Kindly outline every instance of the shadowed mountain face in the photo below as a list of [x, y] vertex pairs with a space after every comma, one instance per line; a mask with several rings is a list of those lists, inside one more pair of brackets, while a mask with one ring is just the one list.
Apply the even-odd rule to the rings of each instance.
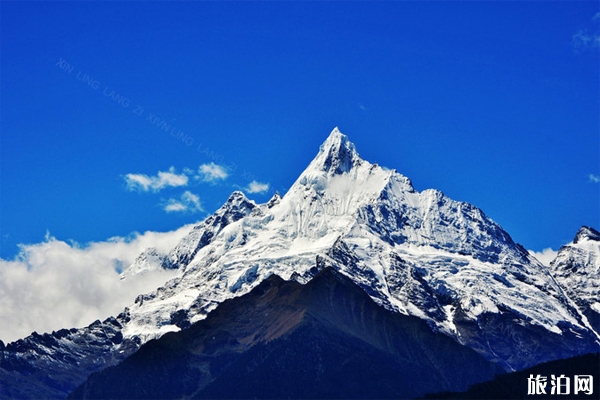
[[439, 333], [434, 333], [426, 323], [420, 319], [390, 312], [377, 305], [349, 279], [327, 268], [305, 285], [271, 276], [246, 295], [224, 302], [205, 319], [178, 333], [170, 333], [143, 346], [139, 351], [119, 365], [94, 374], [71, 394], [70, 398], [353, 398], [403, 398], [419, 396], [432, 391], [465, 390], [469, 384], [491, 378], [500, 369], [472, 350]]

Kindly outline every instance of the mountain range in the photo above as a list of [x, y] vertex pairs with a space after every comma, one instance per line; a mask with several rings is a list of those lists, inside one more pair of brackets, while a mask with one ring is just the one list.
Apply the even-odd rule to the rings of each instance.
[[[7, 345], [0, 342], [0, 398], [65, 398], [70, 392], [76, 398], [146, 398], [150, 390], [157, 397], [279, 397], [286, 392], [288, 397], [413, 397], [432, 391], [458, 391], [502, 371], [517, 371], [542, 362], [596, 352], [600, 349], [600, 232], [582, 226], [572, 243], [562, 247], [549, 267], [541, 264], [477, 207], [451, 199], [434, 189], [417, 192], [406, 176], [362, 159], [351, 142], [336, 127], [321, 146], [320, 151], [283, 197], [276, 193], [267, 203], [257, 204], [236, 191], [218, 211], [197, 225], [167, 254], [147, 248], [122, 275], [122, 280], [157, 269], [177, 270], [177, 276], [150, 293], [142, 294], [120, 314], [84, 328], [32, 335]], [[302, 379], [317, 382], [307, 392]], [[238, 377], [235, 387], [226, 382]]]

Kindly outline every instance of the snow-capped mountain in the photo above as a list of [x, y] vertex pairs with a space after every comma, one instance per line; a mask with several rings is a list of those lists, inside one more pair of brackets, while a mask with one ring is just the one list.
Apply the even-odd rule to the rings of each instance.
[[[336, 128], [323, 144], [318, 154], [285, 195], [264, 205], [255, 205], [237, 191], [215, 215], [195, 228], [170, 254], [168, 258], [182, 270], [180, 275], [152, 294], [141, 296], [129, 312], [131, 320], [124, 329], [125, 337], [141, 337], [143, 341], [204, 318], [207, 312], [226, 299], [244, 294], [272, 274], [304, 283], [325, 266], [330, 266], [344, 274], [365, 290], [377, 303], [391, 310], [424, 319], [435, 329], [441, 331], [511, 369], [531, 365], [545, 358], [560, 358], [563, 349], [586, 348], [600, 337], [543, 265], [533, 258], [500, 227], [473, 205], [451, 200], [437, 190], [416, 191], [409, 180], [399, 173], [362, 160], [351, 142]], [[521, 336], [548, 336], [542, 341], [521, 342]]]
[[600, 233], [592, 228], [583, 226], [578, 232], [573, 242], [562, 247], [559, 251], [555, 260], [550, 263], [551, 272], [567, 294], [576, 304], [581, 314], [585, 316], [596, 332], [600, 332]]
[[[395, 171], [361, 159], [352, 143], [336, 127], [321, 146], [317, 155], [284, 196], [275, 195], [268, 203], [258, 205], [236, 191], [216, 213], [197, 225], [166, 255], [149, 248], [123, 274], [123, 280], [136, 273], [159, 268], [175, 269], [178, 275], [154, 292], [140, 295], [110, 326], [117, 326], [123, 342], [108, 345], [105, 351], [128, 355], [133, 351], [131, 343], [140, 344], [169, 332], [182, 330], [205, 318], [209, 312], [228, 299], [244, 295], [272, 275], [305, 284], [326, 267], [345, 276], [361, 288], [378, 304], [390, 311], [423, 319], [434, 331], [443, 333], [508, 370], [523, 368], [540, 362], [599, 350], [600, 335], [588, 318], [582, 301], [594, 310], [597, 306], [590, 303], [598, 280], [598, 257], [589, 268], [585, 256], [573, 258], [575, 265], [587, 271], [589, 288], [569, 291], [551, 275], [550, 270], [530, 255], [499, 226], [473, 205], [450, 199], [437, 190], [416, 191], [408, 178]], [[54, 354], [65, 354], [51, 347], [31, 346], [29, 359], [36, 365], [35, 358], [42, 356], [64, 364], [70, 363]], [[570, 246], [581, 251], [591, 242], [589, 235]]]

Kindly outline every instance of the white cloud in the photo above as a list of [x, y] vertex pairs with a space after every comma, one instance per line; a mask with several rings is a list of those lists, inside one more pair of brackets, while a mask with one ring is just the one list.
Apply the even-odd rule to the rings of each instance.
[[199, 174], [198, 178], [208, 182], [214, 182], [218, 180], [222, 180], [227, 178], [228, 176], [227, 170], [223, 167], [212, 162], [208, 164], [202, 164], [198, 169]]
[[541, 252], [537, 252], [530, 250], [528, 250], [529, 254], [533, 256], [543, 264], [547, 266], [549, 266], [551, 261], [553, 261], [556, 257], [558, 253], [558, 252], [550, 248], [545, 248], [547, 249], [543, 249]]
[[249, 193], [264, 193], [268, 191], [270, 186], [268, 183], [261, 183], [254, 180], [250, 183], [246, 189]]
[[189, 191], [185, 191], [178, 200], [172, 198], [167, 201], [163, 209], [167, 212], [199, 212], [203, 210], [199, 197]]
[[188, 183], [188, 176], [184, 174], [177, 174], [173, 166], [167, 172], [159, 171], [157, 176], [150, 176], [142, 174], [127, 174], [125, 178], [128, 190], [150, 191], [148, 190], [158, 191], [167, 187], [173, 187], [186, 186]]
[[171, 271], [158, 271], [121, 280], [119, 275], [121, 267], [128, 267], [145, 248], [154, 247], [163, 252], [169, 251], [193, 226], [187, 225], [177, 230], [163, 233], [155, 232], [136, 233], [127, 238], [116, 237], [102, 242], [95, 242], [83, 246], [58, 240], [48, 235], [45, 242], [21, 246], [20, 255], [13, 260], [0, 259], [0, 341], [9, 342], [27, 336], [33, 331], [46, 332], [63, 328], [83, 327], [98, 319], [103, 319], [121, 312], [125, 306], [132, 304], [136, 296], [154, 290], [175, 274]]
[[167, 212], [183, 212], [187, 210], [186, 206], [182, 203], [176, 200], [172, 199], [170, 199], [168, 203], [165, 205], [164, 210]]
[[128, 174], [124, 177], [127, 183], [128, 190], [135, 190], [137, 189], [143, 191], [148, 191], [152, 185], [152, 178], [146, 175], [140, 174]]
[[600, 176], [592, 174], [589, 174], [588, 176], [589, 182], [594, 183], [600, 183]]

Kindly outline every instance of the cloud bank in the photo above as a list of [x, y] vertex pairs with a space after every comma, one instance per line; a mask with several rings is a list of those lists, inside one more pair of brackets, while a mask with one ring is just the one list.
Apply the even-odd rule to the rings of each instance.
[[36, 331], [40, 333], [66, 328], [86, 326], [97, 319], [103, 319], [121, 312], [123, 308], [133, 303], [137, 295], [152, 291], [174, 275], [174, 271], [158, 271], [121, 280], [119, 274], [123, 268], [127, 268], [145, 248], [154, 247], [163, 252], [170, 250], [193, 226], [187, 225], [174, 231], [162, 233], [154, 232], [137, 233], [128, 238], [117, 237], [101, 242], [90, 243], [84, 246], [59, 240], [48, 235], [45, 242], [21, 246], [20, 254], [13, 260], [0, 259], [0, 339], [6, 343], [22, 338]]

